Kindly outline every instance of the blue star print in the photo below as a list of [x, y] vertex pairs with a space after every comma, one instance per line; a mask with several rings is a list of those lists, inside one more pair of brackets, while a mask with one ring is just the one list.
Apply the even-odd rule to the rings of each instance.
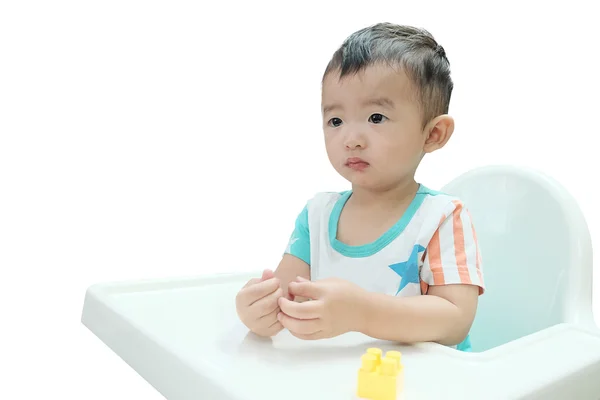
[[408, 260], [405, 262], [398, 263], [388, 266], [401, 277], [401, 282], [396, 295], [409, 283], [420, 283], [419, 274], [418, 255], [420, 252], [425, 250], [425, 248], [418, 244], [413, 247], [413, 250]]

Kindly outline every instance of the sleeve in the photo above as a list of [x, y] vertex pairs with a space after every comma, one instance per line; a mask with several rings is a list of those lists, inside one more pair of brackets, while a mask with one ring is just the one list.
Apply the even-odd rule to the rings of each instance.
[[485, 291], [480, 252], [477, 236], [470, 213], [459, 200], [454, 200], [449, 208], [441, 218], [439, 224], [426, 249], [421, 274], [422, 282], [428, 286], [452, 284], [468, 284], [478, 286], [480, 296]]
[[284, 254], [289, 254], [299, 258], [310, 265], [310, 240], [308, 218], [308, 206], [305, 206], [304, 208], [297, 217], [295, 223], [295, 227], [292, 233], [285, 251]]

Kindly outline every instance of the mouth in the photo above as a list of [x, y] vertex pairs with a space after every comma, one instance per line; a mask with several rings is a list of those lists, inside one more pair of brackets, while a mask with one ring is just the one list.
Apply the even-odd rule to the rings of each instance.
[[359, 158], [355, 157], [347, 159], [345, 166], [355, 170], [361, 171], [367, 168], [370, 164], [367, 162]]

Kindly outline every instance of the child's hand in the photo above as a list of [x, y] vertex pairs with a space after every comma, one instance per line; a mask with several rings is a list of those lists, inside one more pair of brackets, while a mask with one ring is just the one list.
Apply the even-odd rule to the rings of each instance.
[[279, 306], [281, 310], [278, 317], [282, 325], [298, 338], [310, 340], [333, 337], [351, 331], [358, 331], [364, 317], [360, 311], [366, 291], [358, 286], [347, 281], [335, 278], [313, 282], [298, 277], [296, 281], [290, 282], [288, 289], [292, 295], [306, 297], [312, 300], [301, 303], [291, 301], [283, 297], [279, 298]]
[[272, 271], [265, 270], [261, 278], [256, 278], [249, 281], [246, 284], [239, 292], [236, 297], [236, 310], [241, 321], [253, 332], [261, 336], [273, 336], [283, 329], [281, 324], [276, 317], [280, 310], [278, 306], [278, 299], [283, 295], [279, 279], [275, 278]]

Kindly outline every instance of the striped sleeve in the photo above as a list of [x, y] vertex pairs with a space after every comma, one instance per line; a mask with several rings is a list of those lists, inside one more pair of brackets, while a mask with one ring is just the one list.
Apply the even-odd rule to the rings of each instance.
[[467, 284], [479, 286], [479, 295], [484, 293], [485, 289], [481, 261], [481, 257], [476, 233], [470, 213], [459, 200], [453, 200], [451, 210], [443, 215], [435, 232], [426, 249], [421, 274], [422, 285], [425, 290], [429, 285]]

